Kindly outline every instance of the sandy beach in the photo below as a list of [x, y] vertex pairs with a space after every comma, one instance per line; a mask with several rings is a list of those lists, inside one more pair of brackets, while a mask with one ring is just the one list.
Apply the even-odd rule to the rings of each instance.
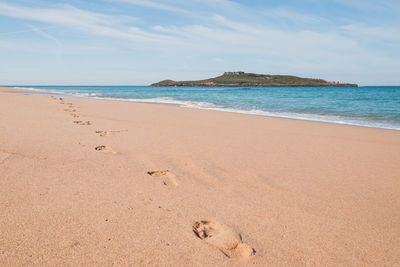
[[400, 266], [400, 131], [395, 131], [192, 109], [163, 105], [49, 96], [36, 96], [13, 93], [11, 88], [0, 88], [0, 95], [0, 262], [1, 266], [287, 266]]

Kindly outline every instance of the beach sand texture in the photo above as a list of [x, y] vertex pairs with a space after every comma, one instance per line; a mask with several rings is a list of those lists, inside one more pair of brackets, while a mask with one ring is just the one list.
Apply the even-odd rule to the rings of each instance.
[[0, 266], [250, 266], [400, 266], [400, 132], [394, 131], [200, 110], [150, 104], [15, 94], [3, 88], [0, 92]]

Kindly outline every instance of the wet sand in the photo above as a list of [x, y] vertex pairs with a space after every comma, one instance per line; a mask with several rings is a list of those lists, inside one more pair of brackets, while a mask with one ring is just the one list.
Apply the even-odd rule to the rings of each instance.
[[0, 266], [7, 266], [233, 266], [289, 266], [317, 265], [336, 266], [400, 266], [400, 131], [394, 131], [228, 113], [150, 104], [14, 94], [11, 89], [0, 89], [0, 233]]

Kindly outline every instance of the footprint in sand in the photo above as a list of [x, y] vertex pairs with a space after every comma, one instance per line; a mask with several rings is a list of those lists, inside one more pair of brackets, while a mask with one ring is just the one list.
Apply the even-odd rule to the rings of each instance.
[[75, 124], [82, 125], [91, 125], [91, 122], [89, 121], [74, 121]]
[[81, 117], [77, 114], [72, 113], [71, 116], [74, 116], [72, 117], [77, 118]]
[[76, 112], [76, 110], [74, 109], [64, 109], [64, 111], [69, 112]]
[[95, 132], [101, 136], [110, 136], [111, 133], [119, 133], [123, 131], [128, 131], [126, 130], [120, 130], [116, 131], [118, 130], [111, 131], [99, 130]]
[[219, 249], [225, 255], [230, 258], [243, 259], [253, 256], [256, 252], [253, 248], [248, 245], [243, 243], [241, 235], [231, 228], [221, 223], [216, 222], [212, 221], [201, 221], [193, 223], [193, 231], [199, 238], [212, 245]]
[[106, 146], [102, 145], [98, 146], [97, 147], [96, 145], [95, 150], [99, 151], [107, 149], [106, 148]]
[[106, 146], [104, 145], [99, 145], [101, 146], [96, 146], [95, 149], [97, 151], [101, 151], [106, 152], [110, 154], [115, 154], [117, 153], [111, 150]]
[[109, 131], [97, 131], [95, 132], [101, 136], [109, 136]]
[[163, 180], [163, 184], [169, 186], [177, 186], [179, 185], [176, 178], [176, 175], [171, 172], [168, 170], [161, 170], [157, 171], [151, 171], [147, 172], [147, 174], [153, 177], [157, 177], [162, 179]]

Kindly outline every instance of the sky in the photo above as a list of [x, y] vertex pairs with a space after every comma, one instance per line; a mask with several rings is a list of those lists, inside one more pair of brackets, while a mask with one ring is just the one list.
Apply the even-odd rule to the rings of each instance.
[[357, 83], [361, 85], [400, 85], [400, 0], [195, 0], [0, 0], [0, 85], [145, 85], [165, 79], [182, 80], [200, 79], [218, 76], [226, 71], [241, 71], [268, 74], [283, 74], [345, 82]]

